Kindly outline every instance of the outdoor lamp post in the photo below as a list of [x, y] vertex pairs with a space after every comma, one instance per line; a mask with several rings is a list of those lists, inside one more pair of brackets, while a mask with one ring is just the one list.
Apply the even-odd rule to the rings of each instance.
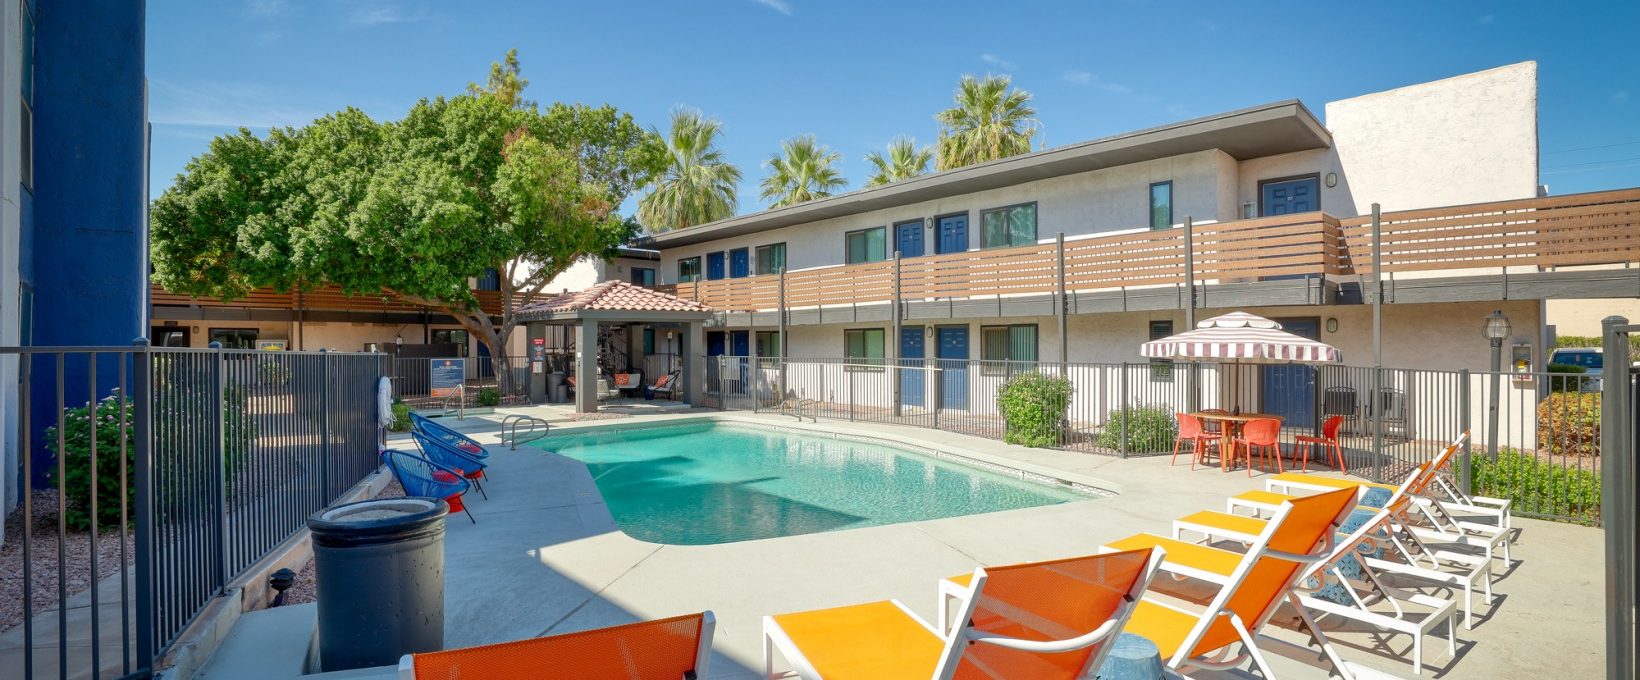
[[1491, 377], [1488, 422], [1488, 456], [1496, 461], [1499, 421], [1498, 409], [1500, 400], [1502, 348], [1504, 340], [1509, 337], [1511, 330], [1509, 319], [1498, 309], [1485, 318], [1483, 332], [1491, 346]]

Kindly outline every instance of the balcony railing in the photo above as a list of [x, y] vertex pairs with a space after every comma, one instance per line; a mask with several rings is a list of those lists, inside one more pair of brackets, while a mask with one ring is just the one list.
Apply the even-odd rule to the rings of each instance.
[[[255, 289], [246, 296], [225, 302], [214, 298], [194, 298], [185, 294], [171, 293], [156, 284], [151, 284], [151, 300], [153, 305], [280, 309], [338, 310], [373, 313], [400, 312], [421, 312], [423, 307], [401, 301], [392, 297], [372, 295], [348, 295], [335, 286], [325, 286], [298, 294], [293, 291], [281, 293], [270, 288]], [[492, 315], [500, 315], [502, 311], [502, 295], [501, 291], [473, 290], [482, 310]]]
[[[1122, 232], [1018, 247], [980, 250], [862, 264], [826, 266], [787, 272], [784, 276], [766, 276], [666, 285], [657, 288], [728, 312], [888, 302], [900, 300], [1073, 292], [1184, 284], [1190, 259], [1196, 284], [1284, 277], [1373, 275], [1371, 216], [1341, 219], [1320, 211], [1289, 215], [1194, 225], [1188, 245], [1184, 229]], [[1613, 264], [1640, 261], [1640, 188], [1613, 191], [1385, 213], [1379, 219], [1384, 273], [1442, 270]]]

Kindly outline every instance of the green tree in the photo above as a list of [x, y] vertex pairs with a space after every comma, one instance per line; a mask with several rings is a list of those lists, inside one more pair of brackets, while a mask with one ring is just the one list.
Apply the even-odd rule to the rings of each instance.
[[826, 146], [817, 144], [813, 135], [805, 135], [784, 141], [780, 152], [775, 153], [765, 165], [769, 168], [769, 174], [761, 183], [761, 199], [772, 201], [770, 207], [783, 207], [829, 196], [845, 187], [847, 182], [834, 166], [841, 158], [841, 154], [829, 150]]
[[507, 50], [501, 62], [492, 62], [490, 73], [485, 85], [481, 86], [476, 83], [469, 83], [467, 93], [475, 96], [490, 95], [512, 106], [519, 107], [533, 106], [534, 102], [522, 100], [520, 94], [528, 86], [529, 81], [520, 77], [520, 66], [517, 54], [517, 48]]
[[[263, 140], [245, 131], [214, 139], [206, 153], [194, 159], [151, 208], [153, 279], [172, 292], [232, 299], [263, 285], [286, 291], [334, 283], [349, 294], [396, 299], [447, 313], [504, 361], [519, 303], [538, 295], [553, 278], [584, 256], [608, 257], [637, 227], [616, 212], [633, 187], [646, 183], [665, 157], [661, 141], [612, 108], [554, 105], [543, 112], [483, 94], [420, 101], [400, 121], [381, 123], [352, 108], [324, 117], [304, 128], [275, 130]], [[467, 281], [492, 269], [499, 273], [502, 303], [499, 315], [485, 314]], [[510, 389], [508, 372], [500, 372], [503, 389]]]
[[929, 164], [933, 160], [934, 152], [930, 147], [917, 148], [914, 139], [901, 137], [892, 141], [888, 146], [886, 156], [879, 152], [871, 152], [866, 155], [866, 160], [873, 166], [873, 173], [866, 186], [877, 186], [899, 181], [927, 173]]
[[1012, 88], [1009, 76], [987, 76], [982, 79], [965, 74], [954, 94], [954, 106], [934, 116], [940, 127], [937, 149], [937, 168], [944, 171], [1031, 152], [1031, 140], [1037, 131], [1036, 111], [1031, 106], [1032, 95], [1026, 91]]
[[666, 137], [667, 155], [665, 167], [655, 178], [648, 191], [638, 202], [638, 220], [653, 233], [702, 224], [732, 216], [737, 202], [737, 185], [741, 178], [740, 169], [725, 160], [722, 152], [715, 147], [715, 141], [722, 128], [722, 122], [703, 116], [700, 111], [679, 107], [672, 112], [670, 132]]

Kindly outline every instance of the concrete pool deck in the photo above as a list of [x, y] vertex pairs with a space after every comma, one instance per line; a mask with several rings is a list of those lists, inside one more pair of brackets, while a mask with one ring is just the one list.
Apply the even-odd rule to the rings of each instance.
[[[1102, 543], [1141, 531], [1167, 533], [1172, 519], [1195, 510], [1221, 508], [1225, 497], [1263, 484], [1257, 476], [1169, 465], [1167, 457], [1125, 459], [1014, 446], [950, 433], [893, 426], [824, 421], [804, 427], [903, 440], [1037, 469], [1116, 491], [1115, 497], [978, 515], [708, 546], [674, 546], [640, 542], [617, 530], [584, 464], [531, 447], [493, 447], [487, 500], [471, 493], [469, 505], [478, 523], [451, 516], [446, 537], [446, 647], [459, 647], [547, 635], [711, 609], [718, 620], [710, 678], [737, 680], [759, 677], [762, 615], [898, 597], [925, 618], [934, 619], [937, 580], [981, 566], [1090, 554]], [[1603, 673], [1603, 551], [1601, 530], [1518, 518], [1521, 537], [1513, 552], [1520, 561], [1495, 584], [1496, 604], [1479, 610], [1475, 630], [1459, 630], [1458, 655], [1448, 655], [1443, 640], [1427, 640], [1425, 677], [1597, 677]], [[1382, 636], [1323, 623], [1347, 660], [1399, 676], [1412, 678], [1405, 635]], [[1271, 663], [1282, 677], [1323, 677], [1311, 658], [1271, 654]], [[451, 424], [487, 443], [495, 440], [496, 422], [473, 418]], [[702, 417], [696, 414], [555, 426], [554, 431]], [[793, 426], [793, 418], [770, 415], [729, 414], [715, 417], [767, 425]], [[1266, 628], [1273, 636], [1301, 643], [1306, 637], [1288, 629]], [[1247, 673], [1193, 673], [1192, 677], [1257, 677]]]

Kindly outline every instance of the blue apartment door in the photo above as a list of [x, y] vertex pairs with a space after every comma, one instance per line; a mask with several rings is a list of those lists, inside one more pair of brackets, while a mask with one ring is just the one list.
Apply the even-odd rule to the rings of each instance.
[[967, 326], [937, 328], [937, 355], [942, 373], [940, 407], [946, 409], [966, 410], [968, 406], [968, 396], [967, 383], [969, 351]]
[[[918, 327], [902, 327], [900, 342], [900, 366], [919, 369], [924, 367], [925, 351], [924, 328]], [[923, 406], [927, 371], [921, 370], [906, 370], [901, 372], [900, 384], [901, 404], [912, 406]]]
[[[1286, 425], [1309, 428], [1315, 424], [1316, 370], [1313, 366], [1298, 364], [1267, 365], [1263, 369], [1263, 393], [1261, 410], [1266, 413], [1282, 416]], [[1279, 319], [1285, 331], [1311, 339], [1319, 339], [1319, 320], [1315, 318]]]
[[750, 356], [749, 331], [734, 331], [731, 333], [732, 341], [732, 350], [730, 353], [734, 356]]
[[940, 254], [967, 251], [969, 242], [968, 235], [968, 221], [966, 215], [954, 215], [939, 218], [937, 228], [938, 234], [936, 252]]
[[1264, 183], [1261, 189], [1260, 216], [1271, 216], [1310, 212], [1319, 210], [1319, 187], [1317, 178], [1308, 178]]
[[917, 221], [896, 225], [896, 248], [902, 257], [917, 257], [924, 254], [924, 229], [921, 221]]
[[743, 278], [749, 276], [749, 256], [747, 248], [740, 248], [729, 251], [730, 278]]
[[713, 252], [706, 255], [707, 263], [706, 279], [710, 280], [719, 280], [725, 278], [725, 265], [724, 254], [721, 252]]

